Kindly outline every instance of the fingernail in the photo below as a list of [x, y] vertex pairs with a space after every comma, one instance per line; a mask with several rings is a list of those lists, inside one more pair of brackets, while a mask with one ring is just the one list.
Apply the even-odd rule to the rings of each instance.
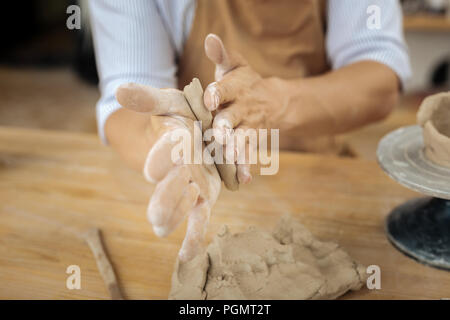
[[231, 140], [233, 131], [231, 124], [227, 119], [219, 119], [215, 125], [215, 130], [214, 132], [215, 138], [220, 144], [224, 144]]
[[252, 180], [252, 176], [248, 171], [247, 173], [244, 169], [238, 177], [239, 179], [239, 183], [244, 184], [249, 184]]
[[222, 127], [222, 134], [225, 140], [224, 144], [225, 143], [227, 143], [231, 142], [231, 138], [232, 132], [231, 134], [232, 129], [226, 125]]
[[249, 171], [249, 169], [245, 169], [243, 173], [244, 173], [244, 184], [247, 184], [251, 182], [252, 180], [252, 176]]
[[252, 175], [249, 173], [245, 173], [245, 179], [246, 177], [245, 181], [246, 179], [245, 183], [250, 183], [252, 180]]
[[214, 88], [214, 94], [213, 92], [214, 100], [214, 109], [217, 109], [219, 107], [220, 101], [220, 96], [216, 86], [212, 87]]
[[223, 119], [219, 119], [217, 125], [218, 127], [222, 128], [227, 137], [231, 137], [232, 131], [233, 129], [231, 124], [230, 121], [225, 118], [221, 118]]
[[187, 262], [191, 260], [197, 255], [198, 251], [199, 250], [194, 247], [191, 246], [193, 245], [188, 245], [189, 247], [189, 249], [185, 247], [184, 242], [180, 250], [178, 255], [181, 262]]
[[160, 237], [164, 237], [167, 236], [167, 228], [154, 225], [153, 228], [153, 230], [156, 236]]
[[215, 110], [219, 107], [220, 101], [220, 96], [217, 88], [217, 84], [218, 83], [214, 82], [207, 86], [204, 100], [205, 106], [211, 111]]

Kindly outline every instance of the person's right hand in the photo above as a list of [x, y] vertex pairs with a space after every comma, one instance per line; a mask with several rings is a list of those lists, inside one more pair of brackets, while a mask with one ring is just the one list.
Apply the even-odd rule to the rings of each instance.
[[[147, 133], [152, 142], [143, 167], [143, 174], [147, 181], [157, 184], [148, 207], [147, 216], [156, 235], [163, 237], [169, 234], [188, 216], [188, 224], [186, 234], [179, 256], [180, 260], [187, 261], [194, 257], [201, 249], [212, 206], [215, 204], [221, 187], [221, 179], [214, 164], [187, 164], [172, 161], [172, 148], [180, 142], [172, 139], [175, 130], [187, 130], [193, 136], [195, 117], [192, 113], [181, 91], [174, 89], [157, 89], [147, 86], [135, 84], [123, 84], [116, 90], [116, 97], [119, 103], [126, 108], [147, 117]], [[212, 163], [211, 159], [208, 163]]]

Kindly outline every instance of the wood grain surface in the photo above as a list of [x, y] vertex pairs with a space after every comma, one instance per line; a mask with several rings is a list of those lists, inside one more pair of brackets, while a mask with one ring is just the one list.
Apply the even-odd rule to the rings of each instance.
[[435, 32], [450, 32], [450, 16], [446, 16], [445, 14], [440, 15], [422, 14], [416, 14], [412, 15], [405, 15], [403, 19], [404, 31], [412, 31]]
[[[145, 214], [146, 206], [153, 188], [138, 173], [126, 168], [109, 148], [102, 146], [95, 135], [88, 134], [0, 127], [0, 299], [109, 299], [108, 294], [89, 248], [79, 236], [93, 226], [101, 229], [108, 254], [115, 269], [124, 295], [129, 299], [166, 299], [170, 288], [170, 277], [179, 247], [184, 235], [185, 223], [166, 239], [160, 239], [153, 234]], [[404, 188], [388, 178], [373, 160], [345, 159], [329, 156], [282, 153], [280, 157], [280, 170], [276, 176], [256, 176], [250, 186], [243, 186], [237, 194], [223, 190], [213, 212], [208, 237], [214, 234], [222, 224], [228, 224], [232, 232], [242, 230], [251, 225], [271, 229], [282, 214], [289, 213], [299, 219], [319, 238], [336, 241], [356, 259], [366, 265], [378, 265], [381, 269], [381, 290], [364, 289], [345, 295], [344, 299], [431, 299], [450, 298], [450, 273], [425, 266], [403, 255], [391, 246], [384, 233], [384, 218], [392, 208], [418, 195]], [[81, 269], [81, 290], [66, 289], [66, 270], [69, 265], [78, 265]]]

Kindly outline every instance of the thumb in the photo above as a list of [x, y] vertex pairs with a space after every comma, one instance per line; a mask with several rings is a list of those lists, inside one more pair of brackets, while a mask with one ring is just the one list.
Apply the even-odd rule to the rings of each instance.
[[208, 34], [205, 40], [204, 46], [206, 55], [216, 66], [215, 76], [215, 80], [218, 81], [227, 73], [238, 67], [247, 65], [246, 61], [239, 53], [235, 52], [228, 52], [225, 47], [221, 39], [217, 35], [213, 34]]
[[123, 107], [137, 112], [146, 113], [153, 115], [177, 115], [192, 118], [193, 115], [183, 93], [176, 89], [162, 89], [154, 88], [150, 86], [133, 83], [126, 83], [121, 85], [120, 85], [116, 91], [116, 99]]

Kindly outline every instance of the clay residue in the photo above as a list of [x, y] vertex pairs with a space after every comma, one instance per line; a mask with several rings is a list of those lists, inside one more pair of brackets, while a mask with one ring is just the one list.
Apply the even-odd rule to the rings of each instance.
[[177, 261], [174, 273], [172, 277], [172, 287], [169, 298], [173, 299], [332, 299], [336, 298], [350, 290], [356, 290], [360, 288], [365, 280], [365, 269], [335, 243], [319, 241], [301, 224], [289, 217], [283, 217], [273, 233], [267, 232], [253, 227], [244, 232], [233, 234], [224, 226], [204, 252], [188, 263], [181, 263]]

